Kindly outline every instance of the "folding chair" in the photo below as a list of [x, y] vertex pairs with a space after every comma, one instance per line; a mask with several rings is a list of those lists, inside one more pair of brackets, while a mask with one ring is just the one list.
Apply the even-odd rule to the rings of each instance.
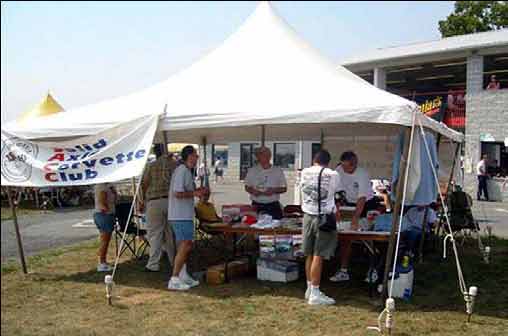
[[[139, 247], [136, 247], [136, 237], [143, 237], [147, 234], [146, 230], [139, 229], [134, 219], [136, 216], [132, 214], [128, 224], [127, 222], [132, 204], [131, 202], [124, 202], [116, 205], [115, 210], [116, 221], [115, 230], [115, 243], [117, 256], [119, 252], [119, 240], [124, 242], [119, 255], [121, 256], [125, 251], [129, 250], [135, 258], [141, 259], [145, 253], [145, 251], [149, 244], [147, 240], [143, 239]], [[125, 237], [123, 239], [123, 233], [127, 225], [127, 229]]]

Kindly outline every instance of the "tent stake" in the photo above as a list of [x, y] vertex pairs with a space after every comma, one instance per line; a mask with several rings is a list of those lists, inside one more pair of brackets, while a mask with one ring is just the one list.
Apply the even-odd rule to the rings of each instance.
[[18, 222], [16, 208], [16, 204], [14, 204], [14, 200], [12, 198], [12, 192], [11, 187], [7, 187], [8, 198], [10, 207], [11, 207], [13, 219], [14, 224], [15, 228], [17, 242], [19, 255], [23, 273], [27, 275], [27, 268], [25, 260], [24, 251], [21, 238]]
[[[388, 275], [394, 253], [397, 233], [398, 229], [401, 206], [404, 188], [404, 182], [408, 177], [406, 174], [406, 168], [409, 158], [410, 135], [411, 127], [407, 127], [404, 132], [404, 143], [403, 152], [399, 168], [399, 178], [397, 182], [396, 193], [396, 198], [394, 208], [392, 212], [392, 225], [388, 249], [385, 264], [385, 268], [383, 278], [383, 302], [388, 298]], [[392, 191], [393, 189], [395, 186], [392, 186]], [[395, 264], [396, 260], [393, 261]]]

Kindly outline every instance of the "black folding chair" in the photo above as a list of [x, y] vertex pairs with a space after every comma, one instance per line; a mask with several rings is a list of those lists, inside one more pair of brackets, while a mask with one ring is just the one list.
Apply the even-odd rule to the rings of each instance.
[[[135, 258], [141, 259], [144, 256], [146, 248], [150, 245], [145, 238], [137, 248], [136, 243], [136, 237], [143, 237], [147, 234], [146, 230], [140, 229], [137, 226], [134, 213], [131, 216], [129, 223], [127, 223], [132, 204], [132, 202], [124, 202], [116, 205], [115, 210], [116, 208], [115, 214], [117, 222], [115, 226], [115, 243], [117, 256], [119, 251], [119, 241], [123, 241], [123, 245], [119, 255], [121, 256], [125, 251], [129, 250]], [[123, 236], [126, 226], [127, 226], [125, 238]]]

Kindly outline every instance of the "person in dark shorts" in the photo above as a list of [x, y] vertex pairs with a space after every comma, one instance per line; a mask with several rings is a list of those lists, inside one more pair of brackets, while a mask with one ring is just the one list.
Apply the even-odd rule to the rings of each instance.
[[113, 185], [108, 183], [103, 183], [95, 185], [95, 204], [94, 221], [99, 231], [100, 237], [100, 246], [98, 252], [99, 262], [97, 268], [97, 272], [108, 272], [112, 270], [111, 266], [107, 264], [106, 259], [109, 245], [114, 228], [115, 218], [115, 209], [117, 198], [117, 194]]
[[[321, 279], [323, 259], [330, 259], [335, 253], [337, 242], [337, 233], [336, 229], [329, 231], [324, 231], [320, 229], [320, 224], [327, 214], [336, 214], [335, 193], [341, 190], [340, 185], [339, 177], [336, 171], [328, 168], [330, 157], [329, 151], [321, 150], [315, 155], [313, 166], [305, 169], [301, 172], [302, 211], [304, 212], [303, 225], [303, 251], [306, 258], [306, 264], [305, 264], [307, 283], [307, 289], [305, 293], [305, 298], [310, 305], [328, 305], [335, 304], [335, 300], [322, 293], [319, 288]], [[319, 185], [321, 186], [320, 191], [317, 190]]]

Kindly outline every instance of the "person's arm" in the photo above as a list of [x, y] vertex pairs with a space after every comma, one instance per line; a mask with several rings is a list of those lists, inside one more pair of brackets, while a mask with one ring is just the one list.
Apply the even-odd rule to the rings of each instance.
[[101, 190], [100, 192], [99, 190], [99, 209], [100, 209], [102, 213], [107, 213], [110, 209], [108, 208], [107, 197], [107, 193], [105, 190]]
[[[186, 178], [185, 174], [190, 174], [190, 171], [189, 171], [185, 173], [181, 173], [173, 179], [173, 183], [175, 183], [174, 192], [174, 196], [178, 199], [186, 199], [190, 198], [199, 197], [203, 194], [204, 190], [203, 188], [199, 188], [193, 191], [186, 191], [185, 182]], [[190, 178], [191, 184], [193, 179], [191, 174]]]
[[359, 180], [359, 186], [358, 199], [356, 203], [356, 208], [353, 216], [352, 223], [352, 229], [358, 229], [358, 223], [361, 215], [364, 209], [367, 198], [371, 190], [370, 183], [370, 179], [367, 173], [363, 174], [363, 172]]
[[253, 187], [246, 185], [245, 186], [245, 190], [246, 192], [255, 196], [259, 196], [263, 194], [263, 193]]
[[283, 173], [282, 169], [279, 169], [279, 174], [278, 178], [279, 182], [279, 187], [268, 188], [267, 192], [264, 194], [266, 194], [269, 196], [271, 196], [273, 194], [282, 194], [287, 192], [287, 185], [284, 173]]
[[245, 178], [245, 186], [244, 188], [246, 192], [250, 194], [255, 196], [259, 196], [263, 194], [262, 192], [253, 187], [253, 186], [255, 183], [252, 171], [253, 170], [249, 169]]
[[364, 209], [366, 201], [366, 197], [360, 197], [357, 201], [355, 211], [352, 218], [352, 229], [354, 230], [358, 229], [359, 225], [359, 220], [362, 213]]

